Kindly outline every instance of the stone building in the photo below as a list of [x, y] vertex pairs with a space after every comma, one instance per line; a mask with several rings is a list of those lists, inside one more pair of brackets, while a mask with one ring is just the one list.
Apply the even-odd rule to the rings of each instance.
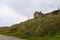
[[39, 12], [36, 11], [34, 14], [34, 18], [38, 18], [43, 16], [43, 13], [41, 11]]

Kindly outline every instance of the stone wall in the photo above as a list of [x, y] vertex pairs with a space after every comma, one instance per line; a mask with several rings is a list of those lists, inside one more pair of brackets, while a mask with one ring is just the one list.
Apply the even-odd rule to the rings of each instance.
[[39, 12], [36, 11], [34, 14], [34, 18], [37, 18], [42, 17], [43, 13], [41, 11]]

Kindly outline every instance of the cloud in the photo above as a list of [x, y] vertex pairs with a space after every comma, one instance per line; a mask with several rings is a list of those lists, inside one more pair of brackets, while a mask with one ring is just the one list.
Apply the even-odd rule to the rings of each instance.
[[0, 0], [0, 26], [10, 25], [16, 23], [26, 20], [27, 20], [28, 15], [30, 17], [28, 18], [33, 18], [33, 15], [35, 11], [42, 11], [44, 13], [52, 11], [57, 9], [59, 3], [60, 6], [60, 0]]
[[14, 24], [22, 21], [26, 20], [26, 18], [24, 16], [16, 14], [18, 13], [16, 12], [11, 8], [7, 6], [2, 4], [2, 6], [0, 3], [0, 20], [1, 18], [0, 22], [0, 26], [5, 26]]

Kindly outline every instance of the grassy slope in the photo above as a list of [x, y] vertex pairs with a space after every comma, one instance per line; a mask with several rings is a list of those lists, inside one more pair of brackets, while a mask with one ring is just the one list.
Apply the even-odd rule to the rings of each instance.
[[[4, 29], [0, 31], [1, 34], [3, 34], [17, 37], [22, 38], [28, 38], [28, 40], [55, 40], [55, 39], [59, 40], [60, 38], [60, 12], [59, 10], [58, 14], [48, 15], [44, 15], [46, 16], [34, 19], [31, 19], [24, 22], [22, 22], [18, 24], [13, 25], [10, 27]], [[47, 35], [49, 36], [46, 36]], [[53, 37], [52, 38], [52, 36], [53, 36]], [[33, 38], [30, 38], [31, 37]], [[35, 37], [36, 37], [36, 38], [35, 39]]]
[[56, 35], [52, 37], [48, 36], [38, 37], [32, 37], [27, 40], [60, 40], [60, 34], [59, 34], [57, 35]]

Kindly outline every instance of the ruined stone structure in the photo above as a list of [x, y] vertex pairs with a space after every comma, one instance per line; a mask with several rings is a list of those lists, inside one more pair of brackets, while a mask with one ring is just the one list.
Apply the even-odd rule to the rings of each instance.
[[34, 18], [45, 17], [51, 17], [53, 15], [58, 15], [60, 12], [60, 10], [54, 10], [56, 11], [51, 11], [53, 12], [43, 14], [40, 10], [40, 12], [36, 11], [34, 14]]
[[34, 14], [34, 18], [37, 18], [42, 17], [43, 13], [41, 11], [39, 12], [36, 11]]

